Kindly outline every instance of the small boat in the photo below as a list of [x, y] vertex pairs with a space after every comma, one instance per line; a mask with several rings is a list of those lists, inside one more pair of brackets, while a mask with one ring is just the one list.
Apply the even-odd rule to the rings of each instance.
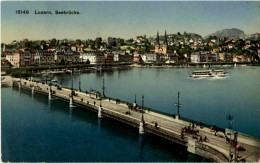
[[191, 77], [197, 78], [204, 77], [214, 77], [213, 71], [211, 70], [195, 70], [197, 71], [193, 71], [192, 75], [189, 76]]
[[230, 75], [226, 72], [224, 72], [226, 71], [222, 69], [220, 70], [214, 70], [214, 72], [215, 76], [219, 77], [223, 77], [228, 76]]
[[51, 82], [57, 82], [57, 80], [51, 80]]

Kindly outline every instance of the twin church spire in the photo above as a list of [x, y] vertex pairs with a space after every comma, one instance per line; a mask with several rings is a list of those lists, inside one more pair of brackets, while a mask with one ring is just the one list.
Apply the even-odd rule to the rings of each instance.
[[162, 49], [160, 46], [159, 32], [157, 30], [157, 34], [155, 48], [155, 53], [158, 53], [167, 54], [168, 50], [168, 47], [167, 34], [165, 30], [164, 41]]

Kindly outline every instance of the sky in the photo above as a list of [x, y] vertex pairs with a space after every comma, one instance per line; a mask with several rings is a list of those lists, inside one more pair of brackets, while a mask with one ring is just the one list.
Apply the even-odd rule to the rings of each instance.
[[[247, 2], [214, 1], [188, 2], [175, 1], [169, 2], [140, 2], [136, 1], [128, 2], [114, 2], [110, 1], [104, 2], [97, 1], [93, 2], [87, 1], [65, 1], [61, 2], [45, 1], [29, 2], [5, 1], [1, 3], [1, 42], [9, 43], [15, 40], [22, 40], [26, 38], [30, 40], [46, 40], [54, 38], [59, 39], [93, 39], [97, 37], [101, 37], [105, 39], [109, 36], [114, 37], [118, 37], [126, 39], [133, 38], [139, 35], [155, 36], [158, 30], [162, 35], [166, 29], [167, 33], [188, 32], [197, 33], [204, 36], [223, 29], [230, 28], [237, 28], [242, 30], [247, 34], [260, 32], [260, 2], [255, 1]], [[81, 15], [54, 15], [55, 10], [72, 10], [79, 11]], [[33, 13], [36, 11], [51, 11], [53, 15], [37, 15]], [[29, 15], [20, 15], [15, 12], [20, 9], [23, 10], [29, 10]]]

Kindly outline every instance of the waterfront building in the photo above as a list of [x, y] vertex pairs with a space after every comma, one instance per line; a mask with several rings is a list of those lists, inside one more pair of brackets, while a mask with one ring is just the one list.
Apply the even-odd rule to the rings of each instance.
[[[88, 60], [90, 63], [91, 64], [98, 64], [103, 63], [105, 62], [104, 53], [100, 51], [86, 51], [82, 53], [81, 53], [80, 57], [80, 61], [84, 63], [86, 63]], [[113, 59], [114, 61], [114, 58]]]
[[35, 52], [34, 59], [34, 64], [37, 65], [54, 65], [55, 63], [54, 57], [54, 53], [53, 51], [45, 50], [38, 50]]
[[114, 54], [110, 52], [105, 52], [104, 55], [104, 62], [107, 63], [113, 63], [114, 61]]
[[11, 52], [2, 52], [5, 53], [6, 57], [6, 61], [7, 59], [13, 66], [13, 53]]
[[244, 55], [233, 55], [233, 62], [245, 62], [246, 60]]
[[224, 53], [224, 61], [227, 62], [233, 62], [233, 55], [230, 53]]
[[66, 51], [67, 52], [63, 51], [58, 51], [60, 52], [56, 52], [54, 56], [54, 60], [56, 65], [66, 65], [79, 64], [80, 62], [80, 53], [76, 52]]
[[14, 53], [13, 57], [13, 61], [14, 65], [13, 63], [14, 66], [20, 68], [18, 67], [23, 67], [30, 66], [34, 65], [34, 55], [35, 53], [30, 51], [29, 49], [21, 49], [23, 50], [19, 50]]
[[20, 66], [20, 55], [19, 51], [15, 51], [13, 54], [13, 63], [14, 67], [19, 68]]
[[[132, 63], [133, 61], [133, 55], [130, 54], [125, 51], [116, 51], [112, 52], [114, 55], [114, 62], [128, 63]], [[135, 54], [138, 55], [137, 51]]]
[[179, 61], [179, 56], [175, 53], [171, 53], [167, 54], [167, 59], [166, 63], [175, 63]]
[[141, 57], [138, 50], [135, 50], [133, 54], [133, 62], [139, 62], [140, 61], [140, 57]]
[[1, 58], [1, 71], [4, 72], [7, 70], [11, 69], [12, 67], [12, 65], [8, 60], [4, 59]]
[[190, 57], [191, 63], [200, 63], [200, 53], [199, 52], [195, 52], [193, 53], [192, 53]]

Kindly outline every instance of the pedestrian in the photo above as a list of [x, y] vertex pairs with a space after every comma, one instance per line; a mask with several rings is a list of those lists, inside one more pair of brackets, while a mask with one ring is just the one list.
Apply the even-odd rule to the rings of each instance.
[[202, 136], [200, 136], [199, 142], [202, 142]]
[[96, 103], [94, 100], [94, 107]]
[[206, 136], [205, 135], [204, 141], [207, 142], [207, 140], [208, 140]]

